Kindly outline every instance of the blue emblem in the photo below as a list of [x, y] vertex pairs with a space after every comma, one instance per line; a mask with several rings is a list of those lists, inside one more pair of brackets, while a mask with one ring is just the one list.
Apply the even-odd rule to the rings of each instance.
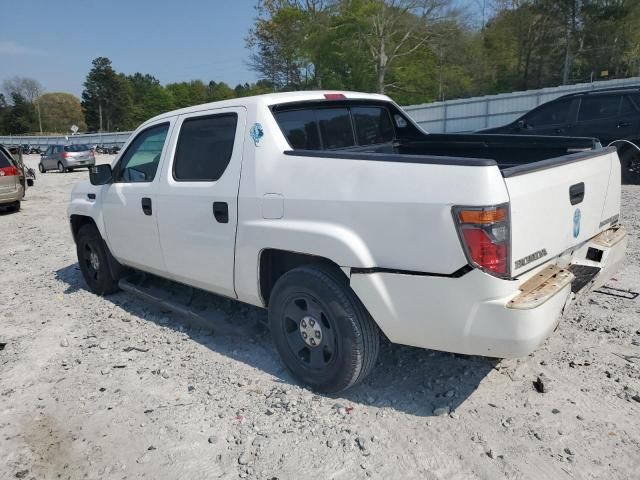
[[250, 136], [251, 137], [253, 141], [255, 146], [257, 147], [261, 139], [264, 135], [264, 132], [261, 124], [259, 123], [254, 123], [249, 132]]
[[580, 232], [581, 212], [579, 208], [577, 208], [574, 213], [573, 220], [573, 237], [576, 238], [578, 237]]

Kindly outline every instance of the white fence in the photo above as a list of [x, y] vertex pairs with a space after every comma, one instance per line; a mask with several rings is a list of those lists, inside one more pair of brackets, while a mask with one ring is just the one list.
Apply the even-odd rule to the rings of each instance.
[[640, 77], [594, 82], [494, 95], [408, 106], [404, 108], [415, 121], [426, 131], [433, 133], [471, 132], [479, 129], [500, 126], [508, 123], [535, 107], [565, 94], [601, 88], [617, 87], [629, 85], [640, 85]]
[[47, 136], [0, 136], [0, 144], [12, 145], [19, 144], [28, 144], [32, 146], [40, 146], [45, 147], [49, 145], [60, 144], [80, 144], [114, 146], [122, 146], [133, 132], [129, 132], [102, 133], [73, 135], [63, 136], [65, 135]]
[[[442, 133], [465, 132], [507, 124], [538, 105], [569, 93], [608, 87], [617, 87], [629, 85], [640, 85], [640, 77], [594, 82], [486, 96], [444, 101], [404, 107], [408, 114], [425, 130], [432, 133]], [[61, 136], [0, 136], [0, 144], [25, 144], [41, 146], [56, 144], [82, 144], [113, 146], [122, 146], [133, 132], [118, 132], [116, 133], [102, 133]]]

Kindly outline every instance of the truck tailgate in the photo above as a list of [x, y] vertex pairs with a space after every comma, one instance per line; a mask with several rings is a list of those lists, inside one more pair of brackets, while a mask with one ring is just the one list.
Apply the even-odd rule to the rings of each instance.
[[510, 200], [511, 228], [511, 274], [515, 277], [586, 241], [607, 228], [618, 219], [620, 208], [620, 164], [615, 148], [605, 148], [570, 155], [509, 169], [503, 171]]

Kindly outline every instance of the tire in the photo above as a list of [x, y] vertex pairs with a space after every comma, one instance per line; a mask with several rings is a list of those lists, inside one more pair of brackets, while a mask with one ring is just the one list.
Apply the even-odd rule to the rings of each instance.
[[21, 208], [21, 202], [19, 201], [17, 201], [12, 205], [11, 210], [14, 212], [19, 212]]
[[630, 146], [620, 153], [621, 170], [622, 184], [640, 184], [640, 151], [636, 150], [634, 147]]
[[43, 164], [41, 163], [38, 164], [38, 169], [40, 173], [46, 173], [46, 169], [45, 171]]
[[58, 168], [58, 172], [61, 173], [66, 173], [67, 171], [67, 170], [64, 166], [62, 162], [58, 162], [57, 166]]
[[118, 279], [113, 277], [109, 266], [107, 248], [99, 232], [95, 226], [90, 223], [81, 227], [76, 237], [76, 243], [78, 262], [84, 279], [87, 285], [92, 292], [101, 296], [113, 293], [119, 290], [118, 283]]
[[285, 366], [295, 378], [320, 392], [329, 393], [340, 392], [361, 382], [370, 372], [375, 364], [379, 348], [379, 333], [376, 325], [364, 306], [350, 288], [347, 281], [339, 271], [322, 265], [307, 265], [290, 270], [278, 279], [270, 296], [268, 316], [272, 337], [278, 352]]

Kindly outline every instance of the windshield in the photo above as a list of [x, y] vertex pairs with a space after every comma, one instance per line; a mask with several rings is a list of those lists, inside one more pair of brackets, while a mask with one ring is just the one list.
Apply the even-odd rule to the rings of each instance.
[[79, 145], [73, 145], [65, 146], [64, 149], [65, 152], [81, 152], [90, 150], [90, 146], [83, 144]]

